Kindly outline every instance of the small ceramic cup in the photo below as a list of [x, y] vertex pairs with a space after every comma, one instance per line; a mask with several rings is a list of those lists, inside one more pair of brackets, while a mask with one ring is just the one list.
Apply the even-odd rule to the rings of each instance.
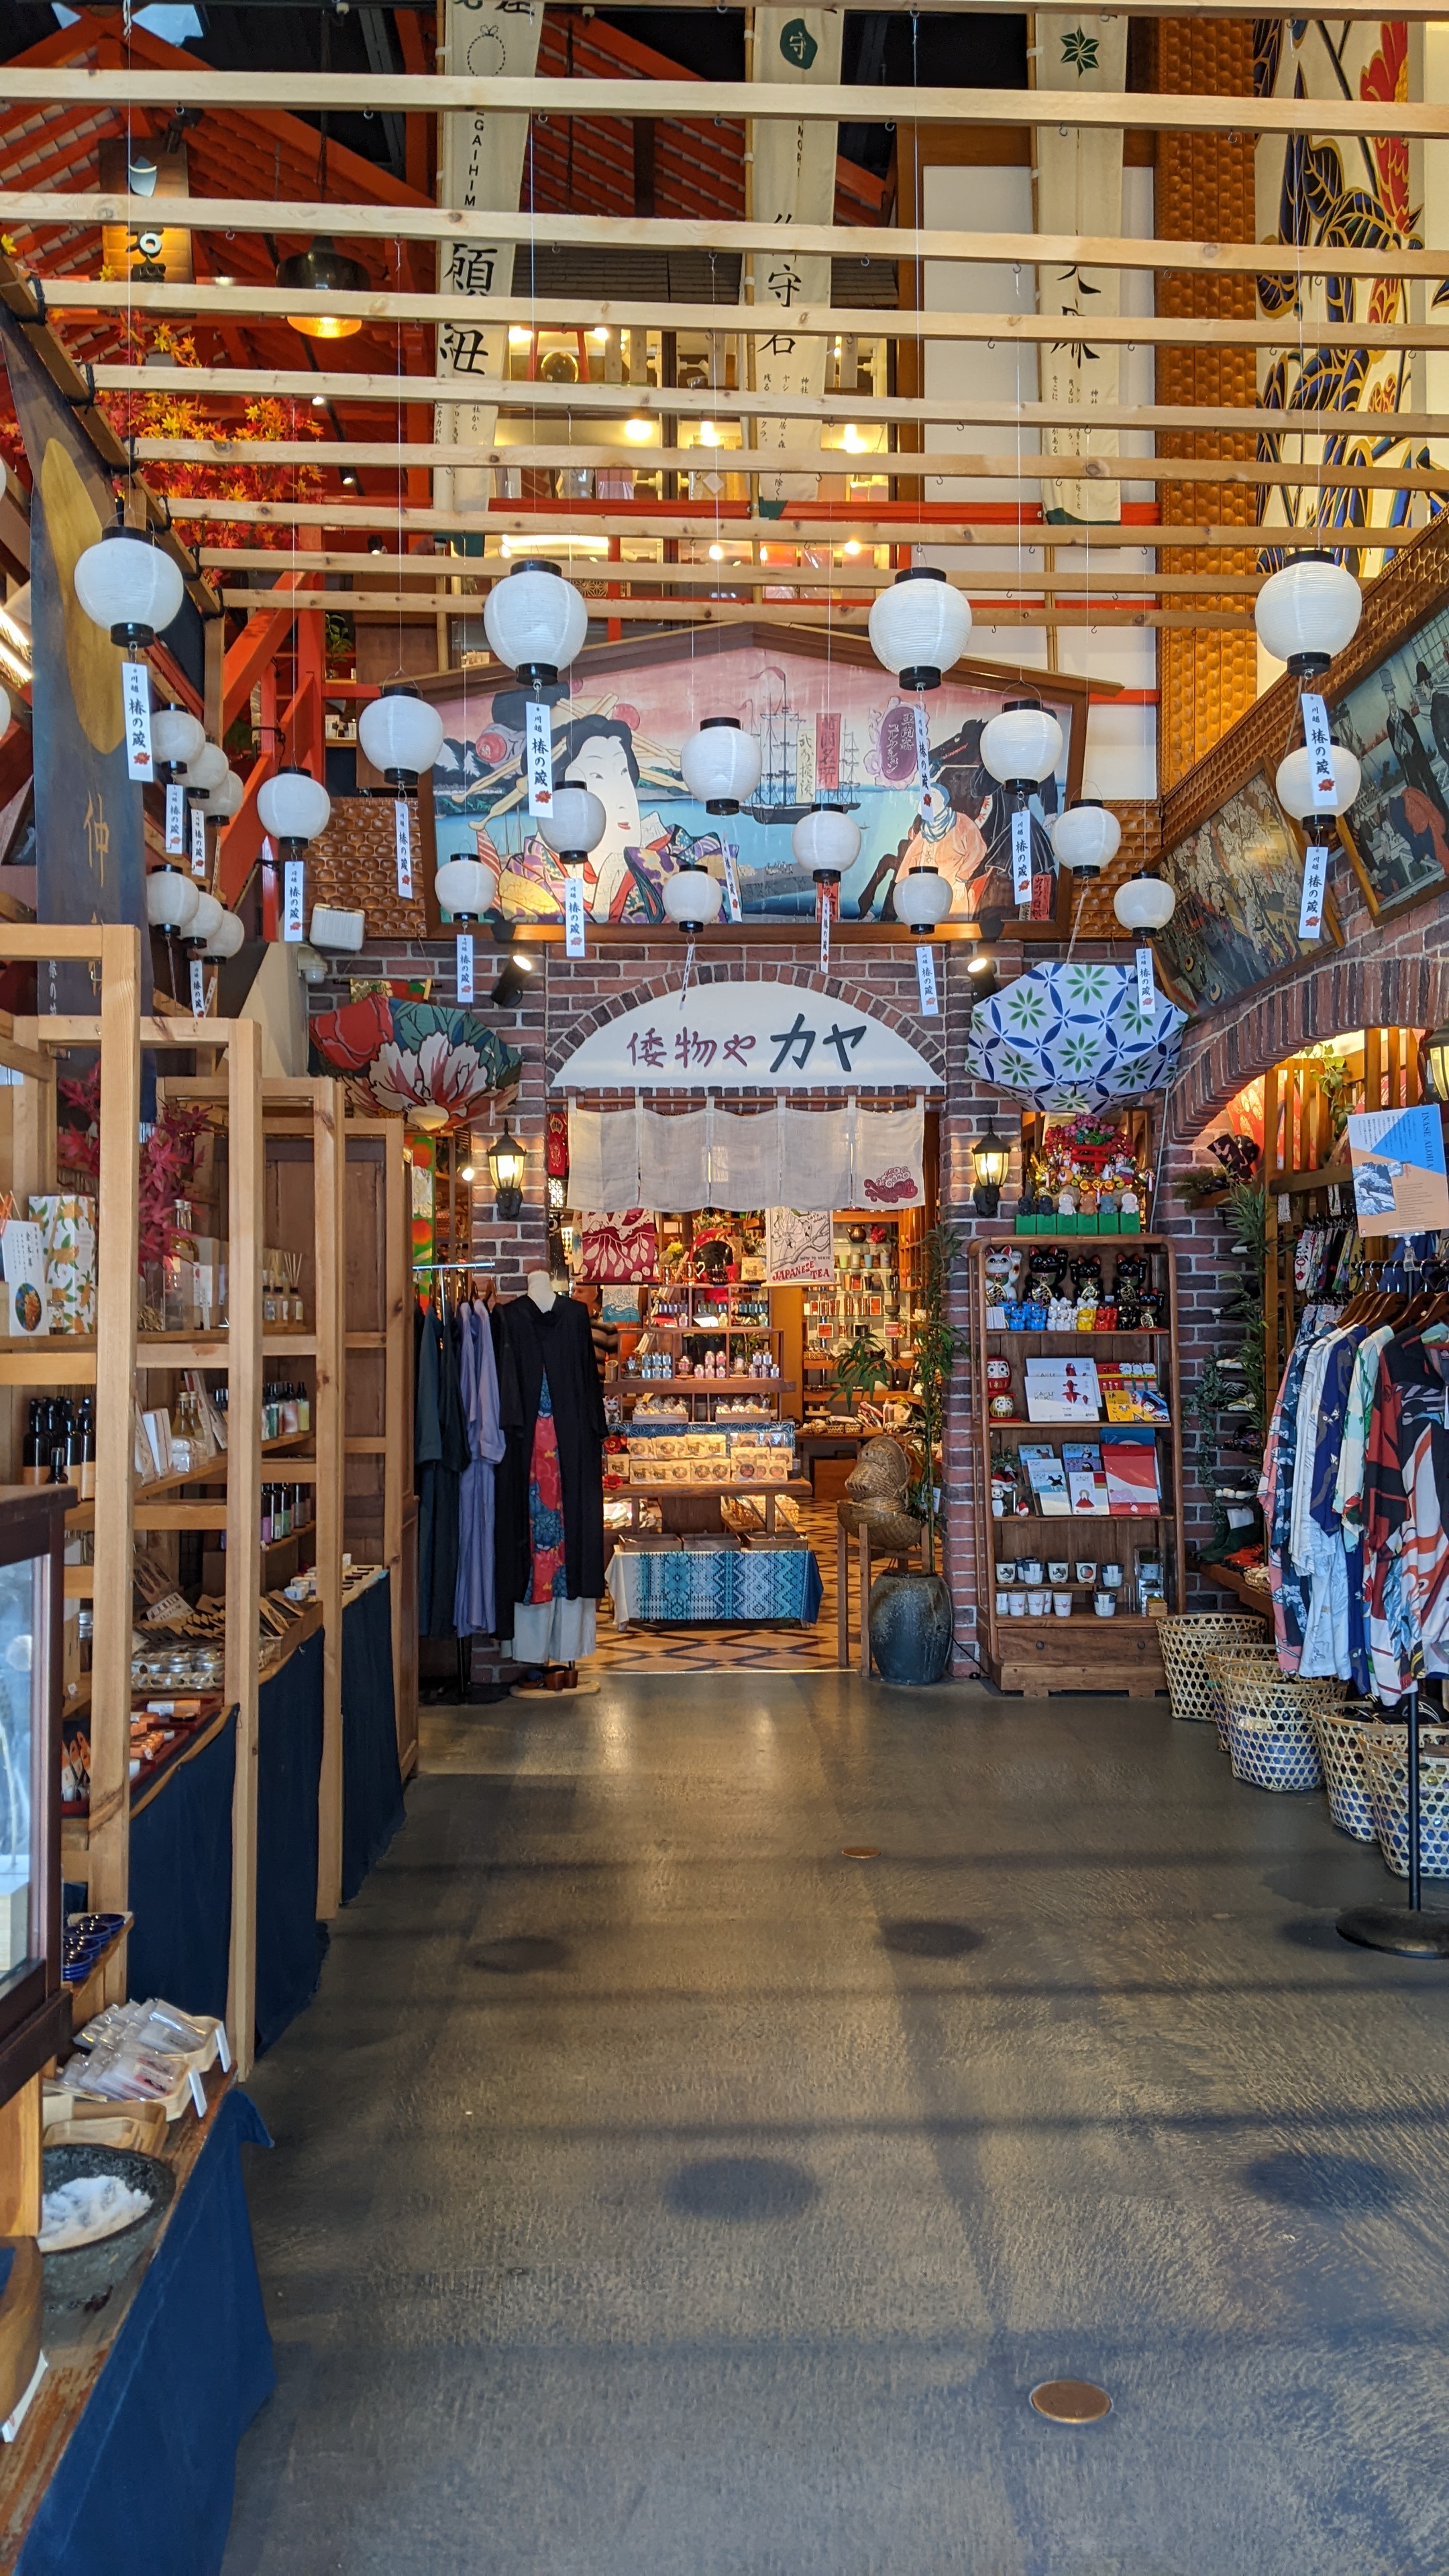
[[1042, 1585], [1044, 1571], [1042, 1561], [1033, 1559], [1020, 1561], [1019, 1567], [1020, 1579], [1030, 1587]]
[[1058, 1590], [1053, 1591], [1052, 1600], [1053, 1613], [1056, 1617], [1064, 1619], [1070, 1617], [1072, 1612], [1073, 1596], [1070, 1590]]
[[1116, 1592], [1109, 1590], [1099, 1590], [1094, 1597], [1095, 1614], [1102, 1618], [1109, 1618], [1115, 1615], [1116, 1603]]
[[1123, 1581], [1123, 1569], [1120, 1563], [1108, 1562], [1101, 1567], [1101, 1585], [1109, 1591], [1115, 1591], [1121, 1588]]
[[1047, 1567], [1047, 1579], [1055, 1587], [1066, 1585], [1069, 1580], [1069, 1566], [1067, 1561], [1049, 1561]]
[[1077, 1584], [1095, 1589], [1097, 1578], [1097, 1566], [1095, 1561], [1077, 1560], [1074, 1569]]
[[1016, 1590], [1009, 1595], [1010, 1615], [1016, 1617], [1022, 1617], [1026, 1616], [1027, 1596], [1022, 1590]]
[[995, 1611], [998, 1618], [1009, 1615], [1010, 1609], [1011, 1595], [1008, 1590], [997, 1590], [995, 1597]]
[[1032, 1589], [1027, 1592], [1027, 1604], [1029, 1615], [1038, 1619], [1048, 1614], [1050, 1597], [1046, 1591], [1041, 1589]]
[[1017, 1581], [1018, 1568], [1015, 1560], [1001, 1560], [996, 1567], [998, 1582], [1004, 1586], [1012, 1585]]

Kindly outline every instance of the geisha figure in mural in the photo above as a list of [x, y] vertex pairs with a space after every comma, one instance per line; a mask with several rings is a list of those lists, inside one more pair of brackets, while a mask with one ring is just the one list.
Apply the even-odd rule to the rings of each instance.
[[[606, 816], [605, 836], [581, 870], [586, 911], [594, 922], [664, 921], [661, 883], [689, 850], [718, 873], [723, 865], [717, 840], [696, 842], [665, 824], [656, 810], [641, 811], [642, 775], [632, 727], [622, 715], [594, 712], [555, 720], [552, 741], [555, 781], [581, 785], [598, 797]], [[499, 868], [504, 912], [554, 918], [561, 909], [566, 872], [521, 809], [502, 807], [475, 829], [479, 857]], [[499, 692], [493, 702], [494, 723], [522, 734], [522, 692]]]

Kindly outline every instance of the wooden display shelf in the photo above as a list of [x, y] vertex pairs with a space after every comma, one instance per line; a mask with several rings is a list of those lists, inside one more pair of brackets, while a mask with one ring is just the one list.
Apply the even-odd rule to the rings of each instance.
[[794, 1479], [778, 1483], [728, 1482], [702, 1480], [692, 1484], [633, 1485], [605, 1491], [605, 1502], [627, 1502], [634, 1506], [628, 1527], [637, 1531], [640, 1525], [637, 1505], [646, 1500], [671, 1500], [698, 1501], [728, 1497], [765, 1503], [764, 1527], [770, 1532], [776, 1527], [775, 1502], [781, 1494], [796, 1498], [808, 1498], [813, 1490], [809, 1479]]
[[979, 1241], [970, 1246], [970, 1303], [979, 1489], [989, 1496], [995, 1435], [1018, 1439], [1024, 1432], [1059, 1448], [1063, 1440], [1099, 1446], [1113, 1438], [1152, 1433], [1160, 1463], [1161, 1490], [1158, 1509], [1130, 1514], [989, 1514], [977, 1524], [978, 1577], [985, 1674], [1001, 1691], [1040, 1694], [1059, 1689], [1153, 1695], [1166, 1687], [1155, 1618], [1132, 1612], [1099, 1619], [1092, 1609], [1074, 1609], [1067, 1618], [996, 1615], [996, 1562], [1018, 1552], [1017, 1533], [1032, 1533], [1032, 1553], [1091, 1551], [1100, 1562], [1117, 1562], [1123, 1569], [1124, 1598], [1133, 1598], [1133, 1546], [1163, 1554], [1170, 1604], [1180, 1608], [1187, 1592], [1182, 1519], [1180, 1425], [1169, 1422], [1035, 1421], [1026, 1416], [992, 1420], [984, 1405], [986, 1353], [995, 1361], [1017, 1342], [1027, 1350], [1109, 1357], [1117, 1344], [1166, 1342], [1164, 1382], [1174, 1388], [1179, 1379], [1176, 1286], [1172, 1244], [1160, 1233], [1100, 1237], [1034, 1235], [1027, 1246], [1060, 1243], [1148, 1256], [1153, 1289], [1167, 1299], [1163, 1325], [1087, 1333], [1051, 1328], [1019, 1332], [988, 1321], [985, 1260], [1001, 1249], [1000, 1241]]
[[604, 1381], [605, 1393], [649, 1393], [676, 1392], [720, 1394], [745, 1394], [763, 1390], [773, 1394], [796, 1391], [794, 1380], [745, 1376], [735, 1377], [707, 1377], [700, 1375], [675, 1378], [648, 1378], [620, 1375]]
[[[140, 1508], [182, 1487], [227, 1484], [229, 1451], [220, 1451], [199, 1466], [133, 1487], [133, 1507]], [[263, 1458], [293, 1451], [301, 1444], [313, 1440], [311, 1427], [306, 1431], [260, 1443], [260, 1454]], [[65, 1515], [67, 1531], [83, 1532], [94, 1527], [95, 1503], [92, 1499], [73, 1506]], [[313, 1461], [304, 1459], [294, 1461], [298, 1467], [311, 1469]], [[83, 1572], [87, 1569], [68, 1569]]]
[[1116, 1327], [1086, 1330], [1064, 1327], [1039, 1327], [1023, 1328], [992, 1324], [988, 1321], [986, 1331], [1003, 1335], [1010, 1341], [1026, 1342], [1053, 1339], [1090, 1348], [1098, 1341], [1170, 1338], [1170, 1328], [1165, 1326], [1128, 1328]]

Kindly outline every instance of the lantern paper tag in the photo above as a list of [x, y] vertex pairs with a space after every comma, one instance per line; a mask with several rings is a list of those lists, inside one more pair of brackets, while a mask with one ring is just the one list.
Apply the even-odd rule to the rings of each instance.
[[1309, 692], [1300, 700], [1311, 770], [1314, 811], [1335, 809], [1335, 781], [1331, 739], [1326, 703], [1321, 695]]
[[186, 849], [186, 807], [184, 787], [178, 782], [167, 783], [165, 791], [165, 825], [164, 846], [167, 856], [183, 856]]
[[820, 918], [819, 969], [823, 973], [827, 972], [829, 967], [831, 942], [831, 905], [829, 891], [823, 889]]
[[1156, 996], [1153, 968], [1153, 955], [1150, 946], [1142, 945], [1136, 948], [1135, 955], [1138, 1006], [1141, 1016], [1149, 1022], [1156, 1016]]
[[726, 920], [738, 924], [744, 918], [737, 871], [737, 850], [734, 845], [724, 844], [723, 849], [723, 866]]
[[304, 938], [305, 870], [303, 861], [288, 859], [283, 865], [283, 915], [282, 938], [286, 943], [300, 943]]
[[150, 718], [149, 668], [145, 663], [126, 660], [122, 664], [123, 719], [126, 743], [128, 778], [150, 781], [154, 776]]
[[923, 1016], [939, 1016], [939, 1000], [933, 950], [924, 944], [918, 944], [915, 951], [920, 1008]]
[[409, 806], [406, 799], [399, 798], [394, 802], [397, 893], [401, 899], [411, 899], [413, 894], [412, 853]]
[[583, 958], [586, 953], [586, 940], [584, 890], [581, 874], [570, 869], [564, 887], [565, 954], [570, 958]]
[[203, 966], [199, 959], [193, 958], [189, 967], [191, 1012], [193, 1017], [205, 1017], [205, 978]]
[[918, 784], [924, 796], [931, 788], [930, 750], [927, 717], [923, 707], [916, 705], [913, 709]]
[[1314, 842], [1306, 847], [1298, 929], [1299, 941], [1317, 941], [1322, 935], [1329, 856], [1328, 845]]
[[190, 808], [190, 865], [192, 878], [204, 881], [207, 871], [206, 836], [205, 832], [206, 818], [204, 809], [198, 805]]
[[471, 1004], [474, 999], [474, 942], [472, 934], [465, 932], [458, 935], [456, 943], [456, 966], [457, 972], [456, 997], [459, 1002]]
[[549, 708], [543, 701], [529, 699], [525, 705], [526, 725], [525, 748], [528, 789], [528, 811], [531, 816], [548, 816], [552, 811], [554, 793]]
[[1029, 811], [1015, 811], [1011, 818], [1011, 843], [1013, 898], [1019, 904], [1030, 902], [1032, 891], [1031, 819]]

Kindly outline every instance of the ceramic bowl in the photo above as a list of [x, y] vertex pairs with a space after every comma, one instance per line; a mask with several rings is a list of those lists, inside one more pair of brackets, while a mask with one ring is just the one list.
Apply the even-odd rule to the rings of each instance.
[[49, 2191], [82, 2175], [113, 2174], [127, 2187], [147, 2195], [151, 2205], [144, 2214], [112, 2235], [43, 2256], [46, 2304], [63, 2308], [83, 2307], [106, 2294], [150, 2246], [159, 2231], [175, 2193], [175, 2175], [171, 2165], [151, 2156], [113, 2148], [68, 2145], [46, 2148], [43, 2155], [43, 2187]]

